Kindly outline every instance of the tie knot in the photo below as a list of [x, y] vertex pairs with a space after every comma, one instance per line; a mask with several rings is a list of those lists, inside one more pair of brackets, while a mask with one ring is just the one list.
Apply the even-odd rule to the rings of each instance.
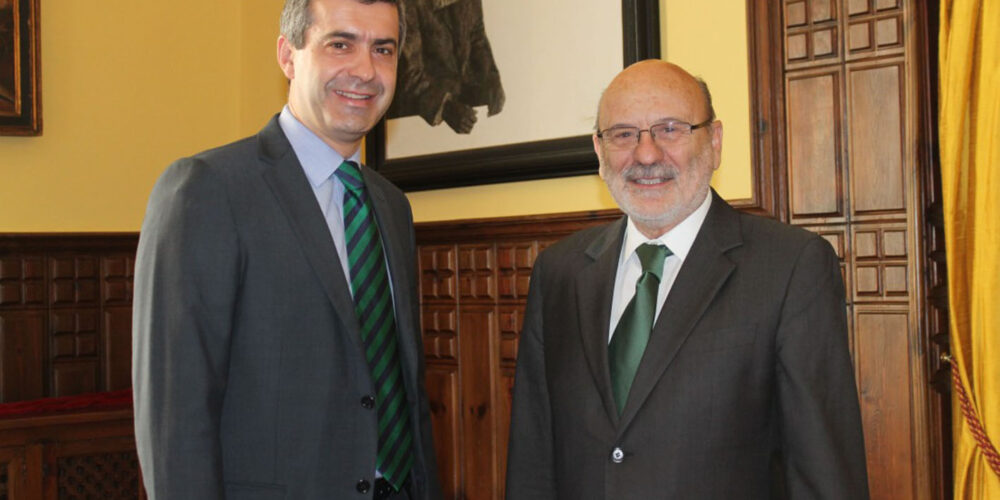
[[364, 184], [360, 169], [356, 163], [349, 161], [343, 161], [336, 170], [335, 174], [349, 191], [355, 194], [360, 194], [364, 188]]
[[665, 258], [673, 254], [666, 246], [652, 243], [646, 243], [641, 245], [635, 250], [640, 262], [644, 273], [648, 272], [654, 275], [659, 280], [662, 276], [662, 272]]

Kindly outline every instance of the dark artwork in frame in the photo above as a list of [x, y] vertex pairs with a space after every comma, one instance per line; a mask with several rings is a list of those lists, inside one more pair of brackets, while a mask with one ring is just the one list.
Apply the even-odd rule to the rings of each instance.
[[[394, 158], [387, 157], [386, 121], [382, 120], [366, 137], [365, 163], [377, 170], [402, 189], [410, 191], [589, 174], [596, 174], [598, 166], [590, 134], [586, 135], [512, 143], [486, 147], [439, 152]], [[622, 0], [622, 60], [625, 66], [640, 60], [660, 57], [659, 0]], [[503, 88], [496, 74], [496, 83], [492, 81], [493, 76], [488, 70], [480, 80], [483, 90], [480, 104], [488, 107], [490, 114], [503, 106]], [[470, 0], [431, 0], [428, 4], [444, 3], [451, 4]], [[564, 50], [580, 50], [568, 43]], [[400, 66], [401, 72], [408, 63], [401, 60]], [[538, 116], [544, 116], [545, 110], [537, 110]], [[478, 4], [483, 0], [472, 0], [469, 2]], [[594, 102], [585, 104], [590, 107], [597, 106]], [[403, 58], [407, 50], [404, 43]], [[558, 29], [556, 25], [546, 29]]]
[[0, 0], [0, 135], [41, 135], [40, 60], [38, 14], [39, 10], [39, 0]]

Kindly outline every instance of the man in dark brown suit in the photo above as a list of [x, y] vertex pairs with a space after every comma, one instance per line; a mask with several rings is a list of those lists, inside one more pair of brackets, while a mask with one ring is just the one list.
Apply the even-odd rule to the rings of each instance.
[[662, 61], [643, 61], [618, 74], [601, 98], [594, 142], [602, 177], [627, 217], [609, 225], [580, 232], [542, 252], [535, 265], [518, 355], [507, 477], [508, 499], [680, 499], [787, 498], [864, 499], [868, 497], [864, 448], [856, 389], [847, 341], [843, 285], [836, 256], [826, 241], [810, 232], [734, 210], [708, 187], [712, 174], [721, 162], [722, 124], [715, 119], [706, 85], [678, 67]]

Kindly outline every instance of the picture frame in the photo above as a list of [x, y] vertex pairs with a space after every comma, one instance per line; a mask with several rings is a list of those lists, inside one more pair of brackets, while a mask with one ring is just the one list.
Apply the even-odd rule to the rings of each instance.
[[39, 0], [0, 0], [0, 136], [36, 136], [42, 134], [41, 93], [39, 6]]
[[[571, 176], [597, 173], [598, 165], [590, 134], [553, 139], [538, 140], [396, 158], [387, 158], [386, 120], [384, 119], [366, 136], [365, 162], [402, 189], [412, 191], [504, 182]], [[660, 57], [659, 0], [622, 0], [622, 51], [624, 66], [640, 60]], [[572, 43], [566, 43], [568, 48], [572, 49]]]

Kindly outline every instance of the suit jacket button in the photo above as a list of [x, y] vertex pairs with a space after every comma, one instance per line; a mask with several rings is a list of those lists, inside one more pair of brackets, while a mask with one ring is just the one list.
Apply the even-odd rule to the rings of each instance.
[[625, 455], [624, 451], [619, 447], [615, 447], [611, 454], [611, 459], [613, 463], [619, 464], [623, 462]]
[[356, 485], [356, 488], [358, 492], [363, 494], [368, 492], [371, 488], [371, 484], [365, 479], [360, 479]]
[[371, 395], [366, 395], [361, 398], [361, 403], [362, 407], [366, 409], [370, 409], [374, 408], [375, 404], [375, 400]]

